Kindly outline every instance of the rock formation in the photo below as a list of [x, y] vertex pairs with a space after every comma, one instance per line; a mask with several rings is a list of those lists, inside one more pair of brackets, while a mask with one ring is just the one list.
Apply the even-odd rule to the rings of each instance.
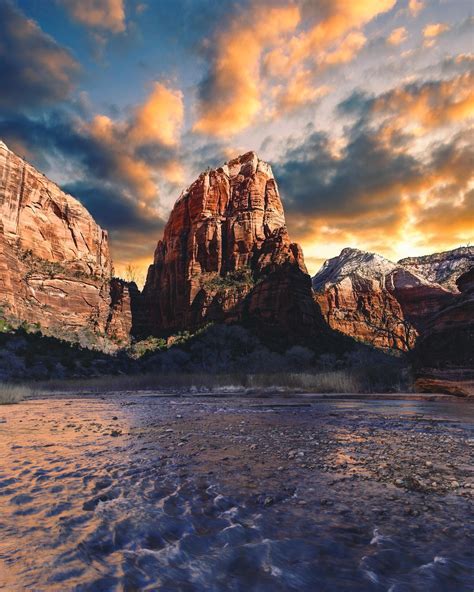
[[456, 283], [459, 277], [474, 266], [474, 247], [469, 246], [467, 247], [460, 247], [452, 250], [419, 257], [411, 257], [400, 260], [398, 263], [408, 270], [411, 271], [433, 283], [436, 283], [455, 293], [458, 291]]
[[259, 159], [254, 152], [248, 152], [217, 169], [204, 172], [177, 200], [155, 252], [154, 263], [150, 266], [144, 291], [144, 297], [154, 333], [161, 334], [186, 329], [193, 329], [211, 321], [251, 322], [254, 326], [264, 328], [277, 327], [289, 335], [296, 333], [310, 333], [317, 327], [324, 332], [320, 311], [312, 299], [310, 278], [307, 273], [300, 247], [290, 241], [286, 228], [283, 208], [271, 167]]
[[[411, 258], [407, 267], [400, 262], [396, 264], [376, 254], [368, 253], [355, 249], [345, 248], [339, 256], [327, 261], [313, 279], [313, 287], [316, 299], [328, 324], [334, 329], [380, 348], [406, 351], [414, 347], [419, 332], [423, 332], [430, 317], [454, 299], [453, 292], [449, 290], [457, 270], [463, 269], [466, 263], [449, 265], [449, 253], [432, 256], [430, 266], [422, 262], [417, 266], [416, 260], [429, 258]], [[443, 286], [431, 280], [433, 274], [446, 278]], [[443, 270], [435, 274], [436, 261], [442, 262]], [[452, 258], [457, 261], [457, 254]]]
[[450, 303], [431, 318], [424, 333], [418, 341], [412, 357], [418, 378], [416, 384], [418, 390], [432, 392], [445, 392], [461, 395], [474, 395], [474, 265], [456, 280], [456, 284], [459, 292]]
[[128, 341], [131, 327], [130, 300], [127, 285], [119, 280], [111, 282], [112, 264], [109, 252], [107, 233], [98, 226], [89, 213], [77, 200], [61, 191], [56, 185], [0, 142], [0, 307], [4, 316], [39, 325], [46, 333], [74, 341], [81, 340], [90, 345], [100, 344], [100, 340], [107, 335], [118, 343]]

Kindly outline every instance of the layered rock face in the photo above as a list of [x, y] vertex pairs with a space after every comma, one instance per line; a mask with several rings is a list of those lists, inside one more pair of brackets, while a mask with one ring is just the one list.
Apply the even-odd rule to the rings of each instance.
[[474, 395], [474, 266], [457, 279], [456, 284], [459, 292], [450, 303], [431, 318], [424, 333], [420, 338], [413, 353], [413, 358], [418, 377], [416, 384], [419, 390], [429, 391], [448, 392], [455, 394]]
[[407, 351], [414, 346], [419, 333], [423, 331], [430, 317], [453, 299], [453, 294], [448, 289], [405, 267], [401, 263], [396, 264], [378, 255], [348, 248], [343, 250], [339, 256], [327, 261], [313, 279], [313, 287], [316, 299], [328, 324], [334, 329], [380, 348]]
[[400, 260], [398, 263], [406, 269], [423, 277], [432, 283], [436, 283], [455, 293], [458, 291], [456, 282], [459, 277], [474, 266], [474, 247], [462, 247], [449, 251], [437, 253], [425, 256], [415, 257], [411, 257]]
[[311, 285], [299, 246], [291, 242], [286, 229], [283, 208], [273, 174], [269, 165], [259, 159], [253, 151], [229, 162], [220, 168], [203, 173], [177, 200], [165, 229], [163, 239], [157, 245], [153, 264], [149, 269], [144, 292], [144, 298], [152, 323], [153, 332], [157, 334], [198, 327], [209, 321], [250, 321], [257, 326], [278, 326], [290, 334], [296, 331], [312, 331], [317, 324], [321, 327], [320, 313], [312, 298]]
[[106, 335], [119, 342], [129, 340], [131, 320], [128, 286], [117, 280], [111, 284], [112, 266], [106, 232], [97, 225], [90, 214], [77, 200], [61, 191], [56, 185], [0, 142], [0, 306], [4, 314], [30, 323], [40, 324], [44, 331], [55, 336], [73, 340], [90, 337], [92, 343]]

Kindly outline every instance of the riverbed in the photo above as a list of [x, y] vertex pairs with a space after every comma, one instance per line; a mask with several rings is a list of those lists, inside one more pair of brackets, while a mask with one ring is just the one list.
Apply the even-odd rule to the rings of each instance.
[[474, 589], [474, 403], [448, 400], [326, 399], [308, 396], [238, 397], [185, 397], [130, 393], [39, 398], [0, 408], [0, 589], [9, 591], [122, 591], [149, 590], [193, 592], [437, 591], [470, 592]]

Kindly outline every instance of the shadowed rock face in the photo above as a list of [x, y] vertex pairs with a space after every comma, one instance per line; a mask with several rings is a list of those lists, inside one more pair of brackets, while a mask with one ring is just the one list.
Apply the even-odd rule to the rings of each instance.
[[47, 333], [75, 341], [80, 333], [85, 338], [88, 334], [93, 346], [99, 335], [107, 335], [118, 341], [128, 341], [131, 324], [128, 286], [116, 280], [111, 284], [112, 264], [109, 252], [107, 233], [98, 226], [90, 214], [77, 200], [61, 191], [56, 185], [0, 142], [0, 304], [5, 314], [30, 323], [39, 323]]
[[[409, 265], [396, 264], [376, 254], [348, 248], [343, 250], [339, 256], [327, 261], [313, 279], [313, 288], [324, 317], [332, 328], [380, 348], [393, 349], [406, 351], [414, 347], [418, 335], [423, 332], [430, 318], [437, 312], [453, 300], [455, 294], [447, 288], [452, 286], [453, 279], [464, 267], [464, 263], [449, 265], [449, 252], [440, 257], [435, 255], [430, 265], [416, 263], [417, 258], [411, 258]], [[446, 279], [444, 287], [431, 280], [432, 276], [436, 277], [435, 262], [437, 256], [444, 267], [443, 277]], [[457, 260], [457, 255], [453, 255], [453, 260]]]
[[448, 391], [456, 388], [460, 394], [469, 394], [474, 395], [474, 265], [471, 268], [458, 278], [456, 283], [459, 291], [450, 303], [432, 316], [413, 353], [414, 364], [418, 375], [417, 385], [420, 390], [433, 391]]
[[194, 328], [208, 321], [251, 321], [256, 325], [278, 326], [289, 332], [311, 330], [320, 322], [320, 314], [312, 299], [311, 286], [300, 247], [290, 241], [286, 228], [283, 208], [271, 167], [259, 159], [253, 151], [229, 162], [220, 168], [203, 173], [180, 197], [174, 207], [164, 232], [163, 240], [159, 241], [155, 252], [154, 263], [150, 266], [144, 292], [144, 297], [155, 333]]

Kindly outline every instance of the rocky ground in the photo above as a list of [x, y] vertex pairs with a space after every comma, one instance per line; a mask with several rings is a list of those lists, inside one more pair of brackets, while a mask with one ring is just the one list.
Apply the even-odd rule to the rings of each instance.
[[[0, 559], [12, 575], [3, 588], [15, 591], [14, 581], [44, 589], [92, 590], [146, 589], [223, 591], [228, 590], [359, 590], [472, 590], [474, 583], [474, 538], [473, 515], [474, 481], [474, 405], [449, 398], [409, 400], [331, 400], [306, 396], [257, 398], [229, 397], [188, 397], [130, 394], [31, 401], [0, 410], [0, 443], [8, 451], [0, 476], [0, 501], [7, 509], [2, 525], [6, 534], [0, 548]], [[38, 561], [47, 559], [48, 574], [30, 558], [30, 570], [18, 570], [21, 540], [27, 535], [38, 550]], [[40, 518], [54, 544], [44, 550], [41, 529], [29, 530]]]

